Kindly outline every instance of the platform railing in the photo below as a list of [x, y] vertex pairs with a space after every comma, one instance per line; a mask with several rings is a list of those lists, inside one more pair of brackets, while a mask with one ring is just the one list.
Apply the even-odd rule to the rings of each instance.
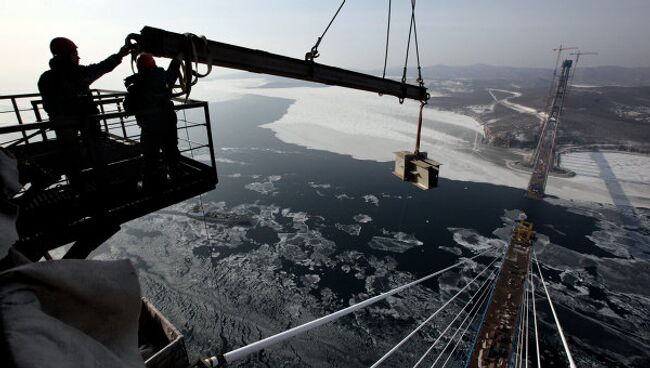
[[[55, 125], [47, 119], [47, 114], [43, 108], [43, 102], [40, 94], [35, 93], [0, 96], [0, 146], [10, 149], [16, 146], [23, 146], [48, 141], [56, 141], [54, 130]], [[179, 150], [183, 156], [199, 161], [215, 169], [216, 166], [211, 128], [210, 116], [207, 102], [187, 99], [173, 99], [174, 105], [178, 119], [177, 127], [178, 145]], [[92, 118], [97, 119], [100, 123], [100, 129], [102, 133], [111, 139], [129, 145], [134, 145], [140, 143], [141, 131], [134, 116], [128, 114], [124, 111], [123, 102], [127, 92], [98, 89], [93, 89], [91, 93], [100, 113]], [[79, 129], [80, 123], [58, 123], [55, 127], [62, 128]], [[54, 144], [49, 146], [51, 150], [56, 150], [58, 146]], [[109, 156], [105, 164], [111, 165]], [[43, 152], [43, 154], [53, 154], [56, 152]]]

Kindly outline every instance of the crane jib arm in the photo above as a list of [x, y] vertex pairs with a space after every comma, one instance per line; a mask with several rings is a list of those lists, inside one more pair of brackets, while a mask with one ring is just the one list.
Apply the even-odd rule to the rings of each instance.
[[[392, 80], [316, 63], [312, 61], [297, 59], [248, 48], [207, 40], [207, 47], [201, 42], [195, 42], [194, 52], [199, 63], [208, 63], [217, 66], [302, 80], [374, 92], [387, 95], [391, 95], [402, 99], [427, 100], [429, 96], [426, 87], [407, 84]], [[167, 31], [146, 26], [136, 38], [140, 50], [159, 57], [173, 58], [182, 53], [188, 53], [190, 47], [187, 35]]]

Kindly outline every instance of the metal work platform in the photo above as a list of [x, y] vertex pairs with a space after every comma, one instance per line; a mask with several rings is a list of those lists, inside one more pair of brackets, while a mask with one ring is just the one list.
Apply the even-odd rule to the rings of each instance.
[[78, 177], [74, 186], [66, 176], [70, 171], [70, 163], [62, 153], [62, 145], [52, 130], [52, 123], [43, 119], [42, 102], [38, 94], [0, 96], [0, 134], [3, 147], [17, 158], [23, 190], [12, 199], [19, 209], [17, 226], [20, 238], [15, 247], [34, 261], [46, 255], [47, 251], [75, 241], [65, 258], [84, 258], [100, 244], [119, 230], [120, 224], [190, 198], [215, 188], [217, 176], [207, 102], [193, 101], [174, 101], [179, 121], [177, 127], [181, 161], [174, 171], [149, 188], [142, 186], [142, 162], [140, 140], [140, 129], [133, 118], [124, 112], [122, 102], [126, 94], [122, 92], [95, 90], [93, 95], [102, 113], [95, 117], [100, 123], [100, 132], [93, 138], [92, 145], [84, 144], [74, 165]]
[[517, 331], [517, 324], [524, 295], [524, 287], [529, 268], [533, 232], [531, 223], [522, 221], [515, 226], [509, 248], [491, 296], [490, 303], [483, 323], [478, 333], [475, 345], [467, 367], [476, 368], [483, 367], [488, 368], [504, 368], [508, 366], [513, 347], [514, 338]]

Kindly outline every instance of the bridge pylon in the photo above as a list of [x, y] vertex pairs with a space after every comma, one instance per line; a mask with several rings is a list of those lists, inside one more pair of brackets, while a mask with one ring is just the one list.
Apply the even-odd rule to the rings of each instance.
[[573, 64], [573, 60], [567, 59], [562, 64], [562, 69], [558, 81], [556, 91], [553, 98], [550, 110], [542, 127], [540, 138], [531, 162], [533, 170], [527, 189], [527, 197], [541, 200], [544, 196], [549, 171], [554, 167], [555, 146], [558, 128], [568, 88], [568, 84], [571, 74], [570, 72]]

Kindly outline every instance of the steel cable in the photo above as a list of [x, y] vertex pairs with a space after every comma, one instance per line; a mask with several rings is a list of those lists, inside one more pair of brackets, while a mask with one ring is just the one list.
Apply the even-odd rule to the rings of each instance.
[[[528, 336], [529, 332], [528, 330], [530, 313], [529, 314], [530, 309], [529, 307], [530, 303], [530, 299], [528, 293], [528, 288], [530, 287], [528, 284], [528, 277], [526, 277], [526, 282], [524, 286], [524, 293], [526, 309], [526, 326], [525, 324], [526, 330], [524, 335], [525, 337], [525, 352], [524, 357], [526, 360], [524, 364], [524, 368], [528, 368]], [[530, 262], [528, 265], [528, 271], [526, 275], [530, 274]]]
[[414, 10], [414, 4], [413, 0], [412, 1], [412, 14], [409, 29], [406, 52], [405, 56], [405, 60], [403, 69], [403, 73], [401, 81], [402, 83], [406, 83], [407, 68], [410, 49], [411, 38], [413, 27], [413, 22], [414, 18], [413, 14]]
[[[444, 367], [454, 353], [457, 347], [462, 340], [470, 326], [471, 326], [476, 318], [480, 313], [481, 309], [485, 307], [487, 302], [489, 298], [485, 298], [480, 304], [473, 315], [470, 321], [463, 331], [455, 345], [445, 361], [442, 365]], [[471, 316], [468, 313], [465, 318], [461, 323], [455, 333], [454, 333], [431, 366], [431, 368], [435, 366], [449, 346], [456, 336], [460, 330], [464, 325], [465, 321]]]
[[411, 16], [413, 25], [414, 39], [415, 46], [416, 52], [417, 67], [418, 71], [418, 77], [417, 81], [421, 87], [423, 85], [423, 81], [421, 71], [420, 57], [419, 50], [419, 45], [417, 33], [417, 28], [415, 14], [415, 4], [416, 0], [412, 0], [412, 14]]
[[456, 321], [462, 315], [462, 311], [471, 303], [479, 292], [481, 293], [477, 300], [472, 306], [467, 315], [471, 314], [476, 306], [478, 306], [479, 302], [487, 292], [487, 291], [491, 289], [491, 286], [486, 287], [487, 283], [492, 280], [491, 284], [497, 281], [491, 278], [496, 272], [498, 270], [494, 270], [487, 278], [483, 285], [477, 289], [476, 293], [472, 296], [461, 310], [440, 334], [437, 339], [433, 342], [429, 348], [413, 366], [412, 368], [416, 368], [423, 362], [426, 357], [452, 326]]
[[[532, 273], [530, 271], [529, 276], [531, 288], [531, 292], [533, 311], [533, 320], [534, 324], [535, 342], [536, 350], [537, 368], [541, 368], [541, 361], [539, 347], [539, 340], [537, 320], [536, 301], [534, 285], [534, 278]], [[531, 266], [532, 269], [532, 263]]]
[[388, 55], [389, 47], [390, 23], [391, 25], [391, 16], [392, 0], [389, 0], [388, 14], [387, 25], [386, 41], [385, 56], [382, 78], [385, 78], [386, 72]]
[[432, 314], [421, 324], [410, 333], [372, 365], [371, 368], [375, 368], [384, 361], [405, 343], [440, 312], [445, 309], [448, 305], [470, 286], [488, 269], [496, 262], [503, 257], [495, 257], [493, 261], [487, 266], [469, 282], [454, 295], [437, 310]]
[[211, 367], [216, 367], [220, 365], [244, 358], [249, 355], [303, 333], [322, 325], [336, 320], [344, 316], [373, 304], [402, 291], [432, 278], [486, 254], [493, 250], [491, 248], [476, 255], [458, 262], [441, 270], [437, 271], [419, 279], [395, 288], [376, 296], [370, 298], [358, 303], [295, 327], [226, 353], [222, 355], [214, 356], [204, 359], [204, 362]]
[[538, 271], [539, 276], [545, 293], [553, 316], [565, 351], [569, 364], [570, 368], [576, 368], [575, 364], [570, 351], [562, 328], [556, 313], [549, 293], [542, 275], [541, 268], [537, 259], [536, 252], [533, 251], [534, 258]]
[[343, 0], [341, 4], [328, 24], [320, 37], [318, 37], [316, 44], [312, 47], [310, 51], [306, 53], [305, 58], [307, 60], [314, 61], [312, 60], [320, 56], [319, 52], [318, 51], [318, 47], [320, 44], [325, 35], [328, 31], [333, 22], [338, 15], [340, 11], [345, 3], [346, 0]]
[[423, 81], [421, 73], [421, 68], [419, 52], [419, 44], [417, 36], [417, 30], [415, 12], [416, 0], [411, 0], [411, 10], [412, 8], [411, 16], [406, 52], [402, 78], [402, 83], [406, 83], [406, 77], [407, 73], [408, 61], [410, 50], [411, 38], [412, 34], [413, 34], [416, 51], [416, 58], [418, 73], [418, 77], [417, 81], [422, 87]]

